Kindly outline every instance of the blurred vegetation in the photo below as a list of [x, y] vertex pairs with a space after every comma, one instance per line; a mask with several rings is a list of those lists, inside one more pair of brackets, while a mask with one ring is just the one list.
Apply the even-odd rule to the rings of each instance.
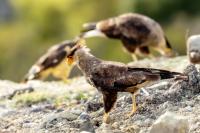
[[[92, 21], [96, 21], [128, 12], [135, 12], [144, 14], [150, 16], [161, 24], [174, 49], [178, 51], [181, 54], [185, 54], [185, 41], [188, 35], [199, 33], [200, 29], [199, 24], [200, 20], [199, 16], [200, 12], [199, 8], [200, 2], [199, 0], [161, 0], [108, 0], [95, 1], [93, 0], [47, 0], [49, 1], [41, 0], [0, 0], [0, 75], [0, 79], [8, 79], [16, 81], [20, 81], [25, 73], [26, 73], [32, 64], [46, 51], [49, 46], [67, 39], [73, 39], [79, 32], [83, 23]], [[132, 61], [129, 55], [121, 50], [122, 46], [119, 41], [100, 38], [88, 39], [88, 45], [96, 56], [105, 59], [125, 62]]]

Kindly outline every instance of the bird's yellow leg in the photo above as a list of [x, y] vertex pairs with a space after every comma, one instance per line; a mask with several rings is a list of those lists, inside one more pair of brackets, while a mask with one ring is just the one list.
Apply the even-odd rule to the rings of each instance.
[[62, 77], [62, 81], [65, 83], [70, 83], [69, 79], [65, 76], [66, 77]]
[[114, 105], [115, 101], [116, 103], [117, 97], [117, 92], [111, 92], [113, 93], [109, 92], [102, 92], [103, 94], [104, 108], [105, 112], [103, 118], [103, 122], [108, 124], [109, 122], [110, 124], [110, 118], [109, 113]]
[[137, 108], [135, 97], [135, 94], [132, 94], [132, 109], [130, 113], [129, 112], [128, 116], [131, 116], [136, 112]]
[[172, 53], [172, 49], [168, 48], [164, 48], [165, 53]]
[[137, 54], [132, 54], [132, 57], [133, 61], [138, 61], [138, 59], [136, 55]]
[[175, 56], [175, 54], [172, 49], [164, 47], [159, 47], [154, 49], [157, 51], [161, 54], [161, 55], [169, 57], [174, 56]]
[[104, 113], [103, 118], [103, 122], [107, 124], [110, 123], [110, 117], [109, 113]]

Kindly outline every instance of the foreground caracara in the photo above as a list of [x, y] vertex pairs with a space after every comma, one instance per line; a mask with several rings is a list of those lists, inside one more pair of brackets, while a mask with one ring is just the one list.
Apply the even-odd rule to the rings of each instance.
[[23, 82], [26, 82], [30, 80], [37, 79], [43, 79], [51, 75], [57, 78], [64, 80], [66, 80], [71, 70], [72, 66], [73, 65], [67, 65], [65, 61], [67, 53], [65, 49], [69, 49], [74, 46], [75, 42], [76, 41], [65, 41], [61, 43], [53, 46], [49, 48], [49, 50], [41, 57], [38, 60], [30, 69], [28, 73], [23, 80]]
[[175, 53], [173, 53], [170, 45], [161, 27], [157, 22], [150, 18], [146, 16], [134, 13], [127, 13], [122, 15], [97, 22], [93, 23], [87, 23], [83, 25], [83, 32], [80, 37], [89, 38], [87, 37], [99, 36], [117, 39], [121, 40], [123, 44], [127, 51], [131, 53], [134, 60], [138, 60], [136, 55], [147, 55], [151, 57], [153, 56], [150, 54], [149, 47], [151, 47], [160, 53], [165, 56], [171, 56]]
[[130, 114], [131, 116], [136, 110], [135, 93], [142, 87], [149, 83], [149, 82], [163, 79], [176, 78], [181, 79], [187, 77], [182, 74], [176, 72], [172, 72], [164, 70], [153, 69], [147, 68], [133, 68], [121, 63], [108, 61], [104, 61], [93, 56], [89, 51], [90, 50], [80, 43], [84, 43], [82, 39], [81, 41], [77, 42], [76, 46], [73, 47], [67, 56], [68, 61], [71, 63], [75, 61], [80, 69], [83, 73], [89, 83], [98, 89], [103, 95], [103, 99], [105, 112], [103, 120], [103, 122], [108, 123], [109, 121], [109, 113], [110, 111], [117, 99], [117, 93], [120, 92], [129, 92], [134, 95], [132, 97], [133, 106], [132, 110]]

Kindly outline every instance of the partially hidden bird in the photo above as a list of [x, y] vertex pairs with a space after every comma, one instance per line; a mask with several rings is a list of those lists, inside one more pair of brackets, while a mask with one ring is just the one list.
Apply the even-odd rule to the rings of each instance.
[[137, 60], [139, 55], [140, 57], [145, 56], [154, 57], [154, 55], [150, 53], [150, 47], [155, 50], [159, 52], [162, 55], [168, 57], [175, 56], [175, 52], [172, 48], [159, 23], [158, 23], [154, 20], [144, 15], [139, 14], [135, 13], [126, 13], [121, 15], [103, 20], [96, 22], [87, 23], [83, 24], [83, 28], [80, 37], [87, 38], [98, 36], [99, 37], [106, 37], [108, 38], [121, 40], [122, 43], [126, 50], [127, 51], [132, 54], [133, 60]]
[[38, 79], [42, 80], [46, 78], [51, 75], [62, 80], [67, 81], [68, 76], [74, 64], [68, 65], [65, 61], [67, 54], [66, 50], [64, 49], [69, 49], [73, 47], [75, 45], [75, 41], [73, 39], [72, 41], [68, 40], [55, 45], [51, 46], [44, 55], [42, 55], [30, 69], [23, 79], [22, 82], [26, 82], [31, 80]]
[[132, 109], [130, 115], [134, 114], [137, 109], [136, 104], [135, 98], [135, 94], [140, 88], [145, 86], [149, 83], [155, 81], [165, 79], [177, 79], [182, 80], [188, 78], [184, 74], [176, 72], [171, 72], [171, 71], [155, 69], [147, 68], [138, 68], [130, 67], [122, 63], [109, 61], [105, 61], [98, 58], [97, 58], [91, 54], [89, 48], [86, 47], [84, 39], [80, 39], [77, 43], [71, 50], [67, 52], [67, 59], [68, 63], [76, 62], [77, 66], [81, 70], [88, 82], [90, 84], [96, 88], [97, 90], [103, 94], [103, 98], [104, 108], [105, 112], [103, 118], [103, 122], [108, 123], [109, 123], [110, 120], [109, 113], [114, 105], [117, 99], [117, 93], [120, 92], [130, 92], [132, 95], [132, 104], [133, 102]]

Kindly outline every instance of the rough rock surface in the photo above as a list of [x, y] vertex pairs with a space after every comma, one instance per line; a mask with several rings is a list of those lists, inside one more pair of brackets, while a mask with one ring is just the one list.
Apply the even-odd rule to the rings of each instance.
[[185, 117], [181, 116], [179, 116], [176, 114], [170, 112], [166, 112], [166, 113], [160, 116], [152, 126], [150, 130], [150, 133], [188, 133], [189, 131], [189, 125], [188, 121]]
[[[47, 82], [33, 81], [26, 85], [22, 84], [14, 83], [10, 81], [0, 81], [0, 132], [6, 133], [19, 132], [55, 133], [64, 132], [68, 133], [91, 132], [95, 132], [99, 133], [103, 132], [116, 133], [148, 133], [153, 123], [163, 114], [168, 111], [184, 116], [188, 119], [190, 131], [192, 133], [198, 133], [200, 130], [200, 75], [197, 68], [193, 66], [185, 67], [189, 64], [186, 57], [176, 57], [178, 58], [161, 60], [162, 59], [144, 60], [134, 63], [130, 63], [129, 65], [144, 67], [149, 67], [160, 68], [175, 71], [183, 72], [189, 76], [188, 81], [178, 81], [168, 80], [159, 82], [155, 85], [146, 88], [150, 95], [146, 97], [143, 93], [138, 93], [137, 98], [138, 110], [133, 116], [129, 117], [127, 115], [131, 109], [131, 95], [127, 93], [119, 93], [117, 102], [111, 113], [111, 122], [110, 125], [102, 124], [103, 106], [101, 96], [96, 90], [87, 83], [83, 77], [73, 79], [67, 83], [59, 82]], [[22, 89], [26, 91], [19, 91]], [[33, 91], [29, 91], [30, 88]]]

